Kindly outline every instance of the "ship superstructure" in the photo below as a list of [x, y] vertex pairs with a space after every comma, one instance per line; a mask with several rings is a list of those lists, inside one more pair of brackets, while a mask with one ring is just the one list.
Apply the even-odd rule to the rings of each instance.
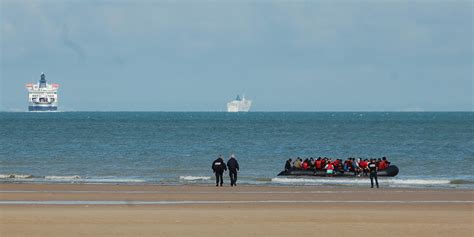
[[240, 97], [240, 95], [237, 95], [236, 99], [228, 103], [227, 104], [227, 111], [230, 112], [248, 112], [250, 109], [252, 102], [253, 101], [245, 99], [245, 96]]
[[57, 92], [59, 88], [59, 84], [48, 84], [45, 77], [45, 73], [42, 73], [39, 82], [35, 84], [27, 84], [26, 87], [28, 91], [28, 100], [29, 104], [28, 109], [30, 111], [57, 111], [58, 105], [58, 97]]

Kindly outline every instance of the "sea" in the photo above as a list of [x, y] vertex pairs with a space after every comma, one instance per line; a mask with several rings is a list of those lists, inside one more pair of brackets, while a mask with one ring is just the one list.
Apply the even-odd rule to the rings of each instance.
[[[216, 182], [210, 164], [221, 154], [226, 161], [231, 154], [235, 155], [240, 165], [238, 184], [254, 185], [315, 186], [343, 186], [368, 187], [370, 182], [367, 178], [282, 177], [277, 174], [283, 170], [287, 158], [327, 157], [345, 159], [349, 157], [374, 158], [387, 157], [392, 165], [396, 165], [400, 171], [396, 177], [379, 178], [380, 187], [474, 189], [474, 112], [259, 112], [237, 113], [212, 112], [0, 112], [0, 183], [78, 183], [135, 185], [140, 184], [183, 185], [211, 185]], [[229, 185], [229, 179], [225, 175], [225, 184]]]

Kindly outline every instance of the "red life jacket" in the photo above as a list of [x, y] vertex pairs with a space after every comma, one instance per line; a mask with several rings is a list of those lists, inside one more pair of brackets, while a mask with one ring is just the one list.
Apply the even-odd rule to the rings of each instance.
[[307, 168], [308, 170], [308, 166], [309, 166], [307, 162], [303, 162], [302, 167], [302, 168], [306, 170]]
[[379, 170], [382, 170], [386, 168], [386, 163], [384, 161], [380, 161], [382, 162], [379, 162], [378, 167]]
[[316, 162], [316, 169], [321, 169], [321, 160], [316, 160], [315, 164]]
[[334, 170], [334, 167], [332, 163], [329, 163], [327, 166], [327, 170]]

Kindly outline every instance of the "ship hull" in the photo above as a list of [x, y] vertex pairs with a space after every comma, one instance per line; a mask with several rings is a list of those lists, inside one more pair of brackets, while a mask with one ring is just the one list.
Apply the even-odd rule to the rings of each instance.
[[28, 109], [28, 111], [32, 112], [35, 111], [57, 111], [57, 106], [29, 106]]
[[247, 100], [243, 101], [233, 101], [228, 103], [227, 106], [227, 112], [248, 112], [250, 109], [251, 105], [251, 101]]

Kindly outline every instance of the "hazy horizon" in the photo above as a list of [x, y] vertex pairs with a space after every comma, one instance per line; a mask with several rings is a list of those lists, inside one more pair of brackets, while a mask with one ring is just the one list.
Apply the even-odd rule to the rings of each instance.
[[59, 111], [70, 111], [221, 112], [226, 110], [226, 103], [243, 93], [254, 102], [250, 111], [257, 112], [456, 112], [473, 112], [473, 1], [467, 1], [303, 1], [294, 2], [276, 1], [179, 1], [123, 0], [107, 1], [0, 0], [0, 111], [26, 111], [28, 105], [25, 84], [36, 83], [43, 71], [49, 83], [59, 83]]

